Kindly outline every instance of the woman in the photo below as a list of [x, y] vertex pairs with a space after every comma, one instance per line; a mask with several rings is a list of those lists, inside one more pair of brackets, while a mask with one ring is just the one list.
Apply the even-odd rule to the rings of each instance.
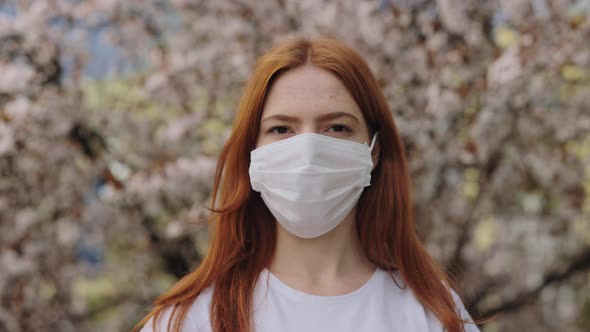
[[155, 308], [136, 326], [135, 331], [144, 326], [141, 332], [158, 331], [307, 331], [478, 331], [444, 273], [430, 258], [415, 232], [411, 207], [410, 184], [402, 142], [385, 98], [365, 61], [353, 50], [333, 39], [304, 40], [296, 39], [277, 46], [259, 59], [240, 102], [233, 131], [221, 154], [214, 182], [211, 247], [201, 265], [155, 301]]

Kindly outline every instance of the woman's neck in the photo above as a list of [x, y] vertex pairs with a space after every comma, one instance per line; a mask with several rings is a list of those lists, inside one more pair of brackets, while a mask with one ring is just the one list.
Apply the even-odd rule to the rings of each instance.
[[363, 251], [356, 231], [355, 222], [356, 211], [354, 209], [336, 228], [321, 236], [309, 239], [301, 238], [291, 234], [277, 222], [277, 243], [272, 261], [269, 270], [286, 283], [303, 291], [320, 293], [347, 292], [346, 287], [351, 291], [359, 287], [375, 272], [376, 266], [369, 261]]

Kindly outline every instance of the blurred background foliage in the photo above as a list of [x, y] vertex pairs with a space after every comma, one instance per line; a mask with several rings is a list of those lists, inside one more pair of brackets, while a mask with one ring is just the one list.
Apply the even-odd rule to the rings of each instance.
[[148, 310], [152, 300], [198, 264], [207, 250], [207, 208], [216, 158], [230, 130], [238, 99], [256, 58], [274, 44], [291, 36], [335, 36], [356, 49], [367, 59], [389, 101], [407, 149], [411, 169], [418, 228], [430, 251], [457, 279], [464, 302], [473, 316], [502, 313], [497, 319], [481, 327], [483, 331], [590, 331], [590, 0], [368, 0], [360, 1], [312, 0], [291, 1], [193, 0], [0, 0], [0, 331], [128, 331]]

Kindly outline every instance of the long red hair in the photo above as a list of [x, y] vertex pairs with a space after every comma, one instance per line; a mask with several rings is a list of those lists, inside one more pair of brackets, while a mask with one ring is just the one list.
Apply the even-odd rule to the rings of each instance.
[[246, 86], [239, 104], [233, 130], [221, 153], [214, 180], [210, 226], [211, 243], [208, 253], [198, 268], [184, 277], [169, 290], [155, 300], [153, 310], [136, 325], [133, 331], [138, 331], [152, 316], [154, 325], [161, 312], [171, 305], [173, 309], [168, 325], [168, 331], [179, 332], [190, 306], [200, 293], [214, 283], [210, 316], [214, 332], [251, 331], [253, 289], [259, 275], [270, 263], [276, 243], [276, 222], [258, 194], [251, 189], [248, 172], [250, 152], [255, 148], [265, 97], [272, 83], [281, 73], [309, 62], [317, 67], [327, 70], [339, 77], [362, 111], [371, 133], [379, 131], [380, 159], [372, 174], [371, 185], [365, 189], [358, 203], [356, 226], [362, 246], [369, 260], [383, 269], [391, 272], [398, 270], [419, 301], [435, 315], [449, 332], [464, 331], [463, 322], [456, 310], [450, 287], [451, 283], [444, 271], [432, 260], [415, 232], [410, 189], [411, 185], [403, 145], [386, 100], [368, 65], [357, 52], [336, 40], [328, 38], [312, 40], [297, 38], [276, 46], [257, 60], [254, 71]]

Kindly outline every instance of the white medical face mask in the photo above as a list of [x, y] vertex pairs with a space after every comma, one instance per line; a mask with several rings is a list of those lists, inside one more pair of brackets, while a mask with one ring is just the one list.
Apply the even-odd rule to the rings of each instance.
[[371, 173], [373, 166], [371, 153], [378, 134], [374, 135], [371, 145], [364, 144], [313, 133], [303, 133], [261, 147], [251, 151], [250, 179], [253, 190], [259, 192], [268, 208], [281, 225], [291, 233], [299, 237], [308, 238], [318, 237], [332, 230], [344, 219], [357, 203], [365, 187], [370, 185]]

